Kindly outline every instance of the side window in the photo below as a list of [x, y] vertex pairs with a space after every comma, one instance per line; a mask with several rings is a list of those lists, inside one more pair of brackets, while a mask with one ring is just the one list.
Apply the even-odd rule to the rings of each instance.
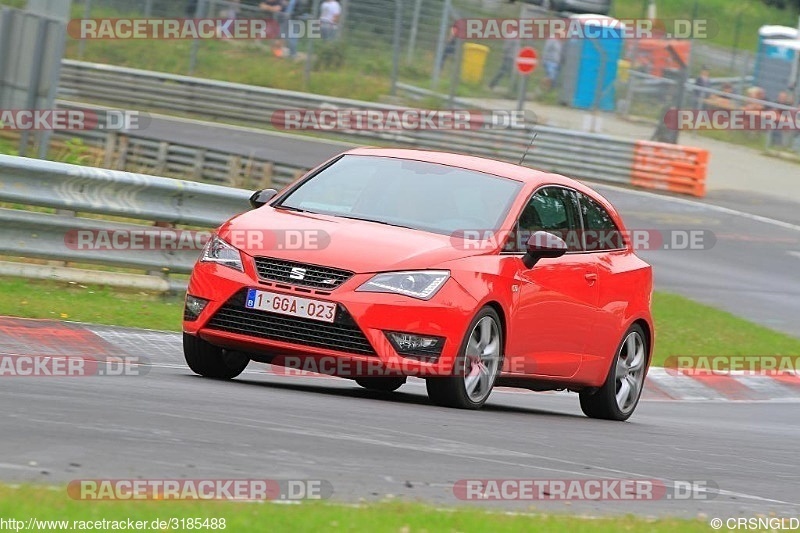
[[573, 191], [560, 187], [547, 187], [537, 192], [522, 211], [515, 233], [506, 244], [505, 250], [520, 253], [524, 252], [528, 238], [537, 231], [546, 231], [559, 236], [567, 243], [569, 251], [582, 251], [582, 245], [579, 232], [580, 224], [576, 197]]
[[580, 206], [585, 228], [585, 237], [586, 247], [587, 251], [609, 250], [624, 248], [625, 244], [623, 236], [617, 227], [607, 210], [597, 202], [584, 194], [578, 193], [580, 198]]

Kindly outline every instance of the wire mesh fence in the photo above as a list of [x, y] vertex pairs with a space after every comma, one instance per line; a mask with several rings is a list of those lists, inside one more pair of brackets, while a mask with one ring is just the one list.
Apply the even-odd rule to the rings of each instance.
[[[521, 99], [522, 80], [527, 80], [527, 100], [578, 107], [574, 101], [578, 73], [585, 67], [569, 58], [579, 44], [573, 38], [563, 41], [555, 76], [548, 76], [548, 39], [461, 39], [454, 28], [461, 19], [566, 19], [569, 14], [548, 12], [532, 2], [498, 0], [74, 0], [73, 17], [86, 19], [141, 18], [183, 19], [206, 18], [220, 21], [263, 19], [280, 31], [244, 40], [217, 35], [207, 39], [149, 40], [125, 39], [71, 39], [67, 57], [257, 85], [350, 97], [354, 99], [391, 101], [398, 85], [427, 89], [416, 93], [419, 106], [440, 106], [444, 95], [453, 106], [459, 97]], [[760, 37], [756, 51], [738, 49], [747, 36], [741, 34], [742, 14], [733, 28], [712, 28], [710, 32], [726, 31], [727, 40], [696, 38], [625, 39], [619, 57], [613, 56], [615, 78], [609, 83], [595, 83], [599, 88], [582, 108], [602, 110], [663, 125], [664, 114], [671, 108], [710, 109], [729, 100], [731, 109], [789, 109], [798, 102], [798, 86], [791, 83], [796, 52], [763, 45]], [[712, 133], [745, 144], [797, 151], [796, 144], [788, 134], [772, 135], [757, 131]], [[541, 65], [527, 78], [518, 73], [513, 61], [522, 46], [536, 49]], [[715, 14], [699, 2], [687, 19], [713, 22]]]

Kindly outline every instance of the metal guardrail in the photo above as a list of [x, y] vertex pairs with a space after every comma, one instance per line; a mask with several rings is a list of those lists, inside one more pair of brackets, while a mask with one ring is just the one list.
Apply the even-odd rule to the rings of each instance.
[[232, 215], [247, 207], [248, 192], [220, 186], [160, 177], [65, 164], [41, 160], [0, 155], [0, 176], [2, 183], [0, 190], [0, 201], [66, 210], [117, 216], [142, 220], [210, 227], [218, 225]]
[[[174, 113], [190, 114], [213, 120], [264, 127], [270, 125], [274, 112], [289, 109], [316, 109], [349, 108], [385, 110], [400, 107], [292, 91], [280, 90], [107, 65], [65, 60], [62, 69], [60, 97], [80, 101], [102, 102], [135, 110], [168, 110]], [[536, 143], [525, 162], [538, 168], [579, 178], [618, 183], [631, 184], [637, 142], [609, 136], [535, 125], [523, 130], [408, 130], [397, 132], [358, 130], [340, 132], [339, 136], [359, 144], [385, 144], [448, 150], [516, 162], [527, 146], [533, 132], [537, 133]], [[681, 150], [669, 152], [680, 158]]]
[[[157, 175], [177, 176], [203, 182], [245, 188], [283, 187], [310, 168], [280, 161], [273, 161], [242, 153], [230, 153], [211, 146], [197, 146], [179, 140], [168, 140], [154, 139], [134, 130], [122, 132], [105, 129], [85, 129], [81, 130], [58, 131], [54, 134], [57, 140], [81, 139], [86, 145], [99, 151], [102, 155], [96, 163], [104, 168], [151, 173]], [[62, 109], [94, 110], [98, 115], [100, 122], [104, 122], [102, 115], [106, 108], [63, 101], [57, 101], [58, 107]], [[197, 128], [197, 123], [185, 121], [185, 128]]]
[[[28, 210], [0, 208], [0, 255], [152, 271], [155, 275], [119, 274], [116, 284], [137, 287], [178, 290], [185, 286], [185, 281], [168, 279], [166, 274], [189, 274], [199, 254], [199, 246], [172, 250], [146, 244], [152, 236], [159, 239], [164, 229], [179, 224], [205, 228], [215, 227], [235, 214], [249, 209], [249, 191], [208, 184], [17, 157], [0, 155], [0, 201], [24, 206]], [[111, 246], [82, 246], [76, 237], [80, 231], [133, 234], [142, 235], [142, 246], [129, 246], [122, 250]], [[70, 275], [63, 265], [33, 265], [25, 263], [2, 262], [0, 266], [0, 273], [69, 279]], [[140, 224], [79, 216], [87, 213], [145, 221]], [[98, 272], [98, 276], [110, 279], [112, 273]], [[43, 212], [42, 208], [56, 208], [56, 213]]]

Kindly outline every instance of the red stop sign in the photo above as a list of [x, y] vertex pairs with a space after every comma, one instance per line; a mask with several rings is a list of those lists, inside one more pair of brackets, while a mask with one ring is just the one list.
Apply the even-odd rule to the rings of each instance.
[[520, 74], [527, 75], [531, 74], [538, 64], [538, 60], [536, 50], [531, 47], [523, 47], [519, 52], [515, 61], [516, 68]]

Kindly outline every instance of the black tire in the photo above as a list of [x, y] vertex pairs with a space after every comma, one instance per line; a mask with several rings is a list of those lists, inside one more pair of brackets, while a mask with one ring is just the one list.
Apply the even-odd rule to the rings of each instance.
[[[469, 325], [459, 350], [459, 354], [454, 367], [452, 376], [442, 377], [435, 377], [426, 379], [426, 387], [430, 400], [436, 405], [455, 408], [476, 410], [481, 408], [487, 400], [497, 378], [501, 371], [503, 360], [502, 355], [504, 347], [504, 334], [501, 321], [498, 314], [493, 308], [486, 306], [479, 311]], [[496, 370], [490, 380], [488, 388], [482, 398], [476, 400], [470, 397], [467, 391], [465, 381], [466, 364], [467, 360], [466, 351], [470, 336], [480, 321], [487, 317], [491, 318], [496, 326], [499, 337], [500, 352], [497, 362]]]
[[356, 378], [355, 380], [357, 384], [366, 389], [375, 391], [386, 392], [392, 392], [396, 390], [401, 386], [406, 383], [407, 378], [403, 375], [398, 377], [372, 377]]
[[[621, 421], [627, 420], [634, 412], [642, 393], [649, 355], [649, 348], [644, 330], [638, 325], [632, 325], [625, 334], [618, 347], [609, 369], [605, 382], [600, 388], [589, 391], [583, 391], [579, 393], [581, 409], [585, 415], [591, 418]], [[644, 351], [644, 367], [642, 371], [641, 383], [633, 403], [624, 410], [619, 407], [616, 397], [618, 390], [618, 381], [616, 377], [616, 369], [623, 350], [623, 346], [626, 340], [632, 333], [637, 333], [641, 339]]]
[[224, 350], [205, 341], [196, 336], [183, 333], [183, 346], [186, 363], [193, 372], [205, 377], [219, 379], [231, 379], [241, 374], [249, 362], [249, 357], [239, 352]]

